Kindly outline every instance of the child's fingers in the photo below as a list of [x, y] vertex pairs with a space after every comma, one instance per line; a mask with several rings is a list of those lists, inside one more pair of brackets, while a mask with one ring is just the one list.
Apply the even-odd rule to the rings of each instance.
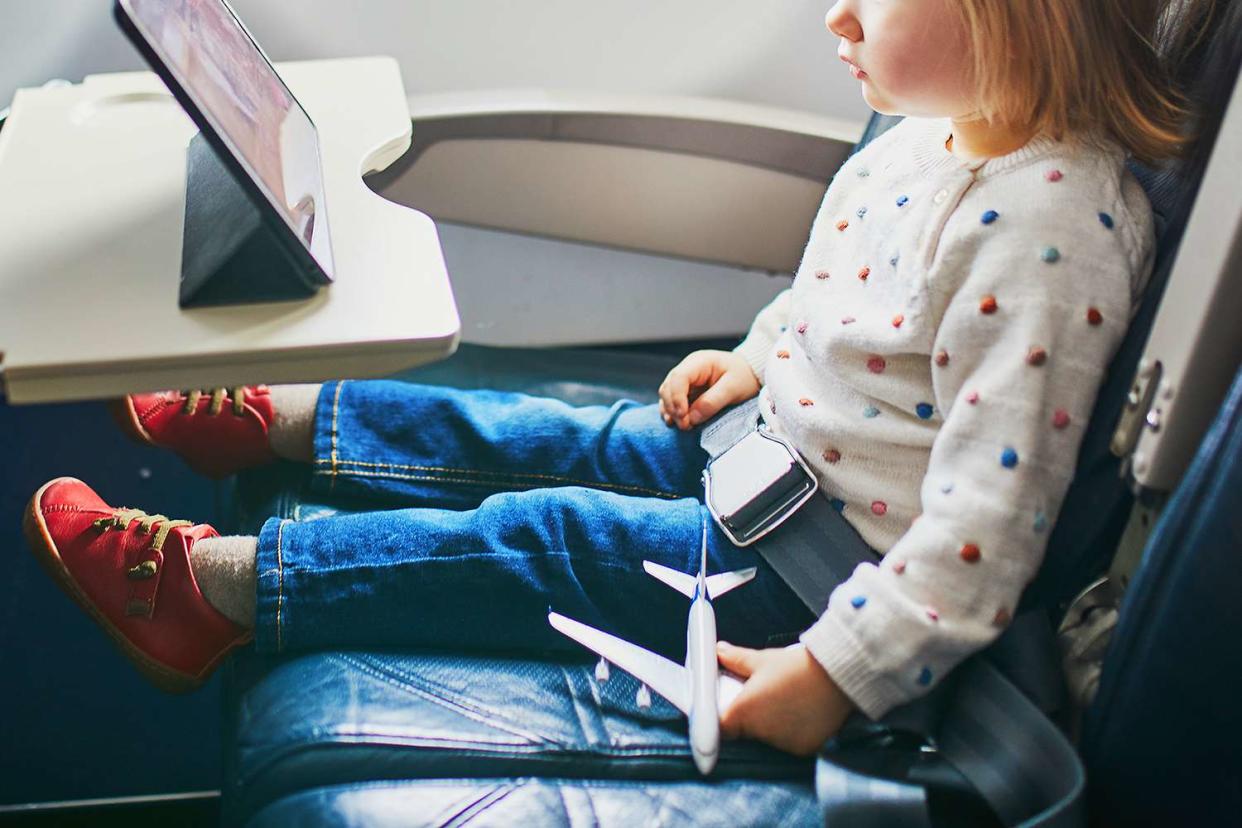
[[689, 375], [679, 366], [669, 372], [662, 387], [661, 398], [665, 401], [668, 412], [675, 417], [680, 417], [684, 414], [688, 404], [687, 400], [690, 384]]
[[717, 654], [719, 663], [731, 672], [744, 679], [749, 678], [756, 668], [759, 655], [758, 651], [733, 645], [727, 642], [721, 641], [717, 643]]
[[721, 410], [735, 401], [737, 395], [733, 387], [726, 381], [722, 380], [704, 391], [691, 405], [688, 416], [688, 420], [691, 425], [696, 425], [709, 419]]

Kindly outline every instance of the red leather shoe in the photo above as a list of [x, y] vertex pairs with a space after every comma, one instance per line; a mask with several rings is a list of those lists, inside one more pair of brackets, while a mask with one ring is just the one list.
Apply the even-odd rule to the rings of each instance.
[[266, 464], [275, 458], [267, 435], [275, 413], [267, 386], [246, 386], [229, 389], [219, 388], [208, 394], [196, 390], [187, 392], [173, 391], [131, 395], [122, 399], [114, 409], [114, 415], [124, 431], [138, 441], [172, 450], [183, 458], [195, 471], [213, 478], [221, 478], [246, 468]]
[[252, 633], [229, 620], [210, 605], [199, 589], [190, 566], [189, 550], [198, 539], [218, 536], [212, 527], [108, 506], [88, 485], [68, 476], [45, 483], [33, 497], [25, 514], [24, 530], [36, 556], [61, 587], [103, 627], [140, 671], [160, 688], [174, 693], [197, 689], [231, 650], [251, 640]]

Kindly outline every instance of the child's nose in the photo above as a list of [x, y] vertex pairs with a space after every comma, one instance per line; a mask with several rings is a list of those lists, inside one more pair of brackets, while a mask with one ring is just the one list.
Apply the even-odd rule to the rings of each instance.
[[825, 26], [832, 34], [855, 43], [863, 38], [861, 26], [856, 17], [849, 8], [848, 0], [838, 0], [828, 11], [825, 18]]

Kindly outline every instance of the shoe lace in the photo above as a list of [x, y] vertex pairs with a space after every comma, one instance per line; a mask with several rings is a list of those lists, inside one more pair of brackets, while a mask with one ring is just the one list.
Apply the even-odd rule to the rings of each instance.
[[210, 416], [216, 416], [221, 413], [226, 396], [231, 399], [233, 415], [240, 416], [244, 415], [244, 386], [229, 388], [221, 387], [209, 390], [193, 389], [185, 391], [186, 400], [182, 413], [189, 415], [196, 413], [198, 405], [204, 395], [210, 395], [210, 400], [207, 412]]
[[[125, 530], [133, 521], [138, 521], [140, 531], [149, 534], [158, 523], [151, 547], [153, 551], [161, 551], [168, 536], [173, 529], [193, 526], [192, 522], [187, 520], [171, 520], [165, 516], [157, 514], [151, 515], [139, 509], [120, 508], [114, 511], [112, 515], [94, 521], [92, 526], [102, 531], [115, 530]], [[146, 560], [127, 570], [127, 575], [132, 579], [145, 579], [154, 575], [157, 565], [154, 560]]]

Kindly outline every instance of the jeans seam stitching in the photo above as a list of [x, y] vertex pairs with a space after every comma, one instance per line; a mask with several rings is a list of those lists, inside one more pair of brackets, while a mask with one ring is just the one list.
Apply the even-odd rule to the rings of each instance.
[[282, 520], [278, 526], [276, 553], [278, 568], [278, 596], [276, 618], [277, 636], [277, 652], [283, 652], [283, 636], [282, 617], [283, 595], [283, 553], [282, 549], [283, 537], [283, 530], [287, 521]]
[[338, 473], [338, 420], [340, 399], [344, 383], [343, 379], [337, 383], [334, 394], [331, 433], [331, 475], [329, 491], [333, 491]]
[[[439, 482], [453, 482], [480, 485], [501, 484], [499, 483], [525, 485], [535, 488], [549, 482], [575, 485], [611, 491], [648, 494], [665, 499], [680, 499], [689, 495], [627, 484], [587, 481], [555, 475], [508, 473], [446, 467], [420, 466], [401, 464], [380, 464], [361, 461], [342, 460], [334, 464], [332, 475], [338, 474], [337, 467], [341, 465], [366, 466], [378, 469], [374, 471], [355, 470], [339, 471], [341, 475], [364, 477], [372, 477]], [[489, 480], [457, 479], [434, 474], [414, 475], [394, 471], [388, 472], [377, 470], [384, 467], [395, 469], [406, 469], [431, 472], [449, 472], [464, 475], [486, 475], [501, 479]]]

